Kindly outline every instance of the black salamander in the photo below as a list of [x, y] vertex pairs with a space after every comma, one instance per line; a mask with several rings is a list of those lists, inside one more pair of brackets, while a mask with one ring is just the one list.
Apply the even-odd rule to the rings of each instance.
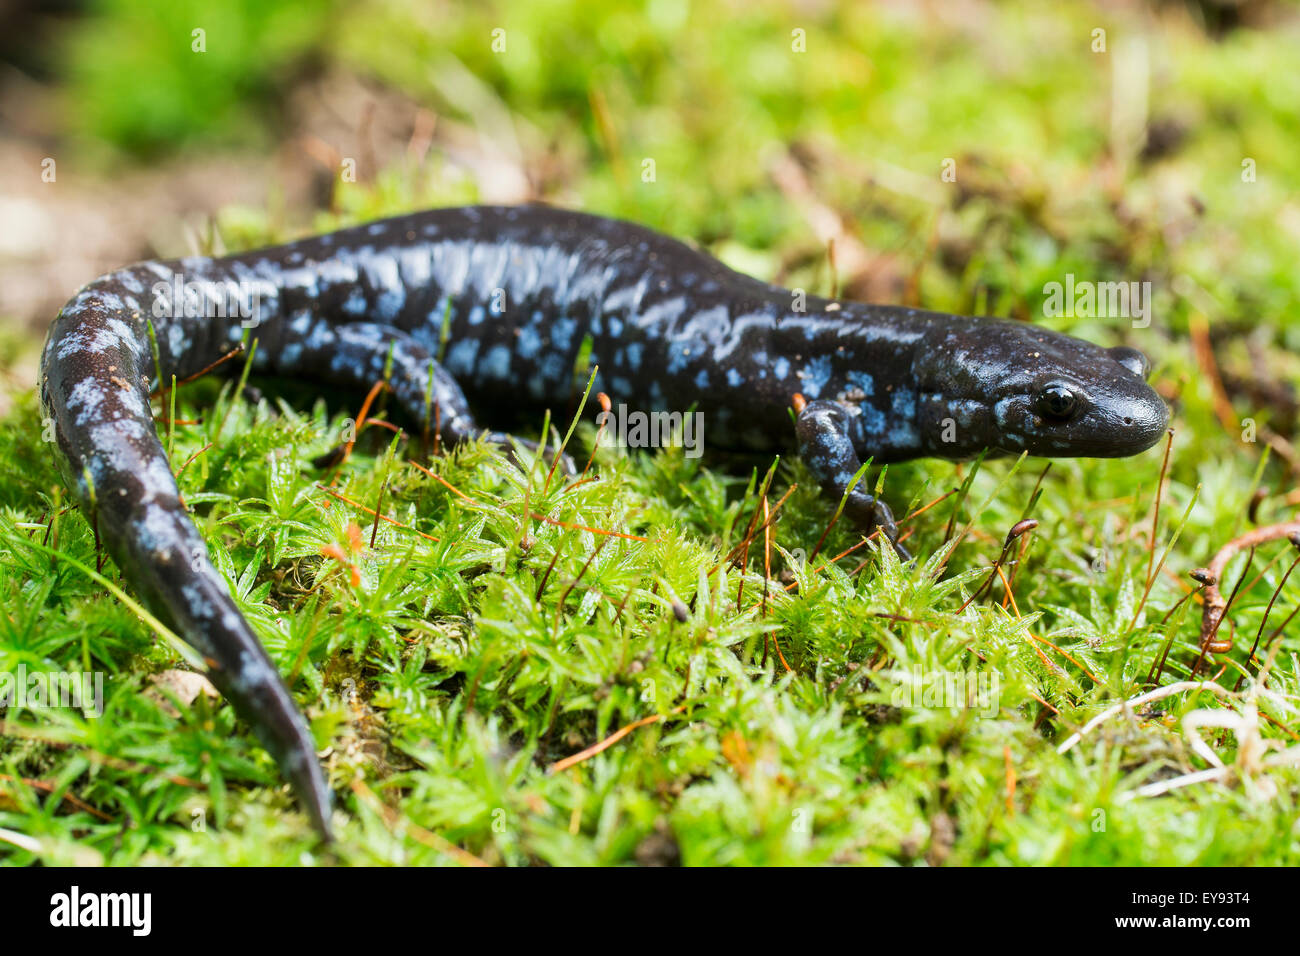
[[[331, 798], [305, 724], [269, 657], [236, 607], [184, 507], [155, 427], [149, 396], [155, 386], [199, 373], [237, 344], [249, 326], [258, 341], [254, 369], [261, 373], [364, 389], [380, 378], [390, 360], [394, 400], [413, 422], [424, 423], [430, 388], [444, 439], [451, 444], [483, 433], [471, 406], [490, 421], [532, 406], [563, 413], [571, 393], [576, 358], [586, 338], [599, 373], [596, 387], [635, 409], [704, 411], [711, 447], [762, 452], [796, 449], [828, 493], [839, 499], [866, 458], [879, 464], [926, 456], [963, 460], [984, 450], [1051, 456], [1125, 456], [1144, 451], [1165, 433], [1168, 409], [1146, 382], [1147, 362], [1135, 349], [1100, 347], [1027, 324], [806, 296], [736, 273], [702, 251], [634, 224], [541, 206], [441, 208], [233, 256], [142, 262], [105, 275], [80, 290], [56, 317], [43, 352], [40, 391], [70, 488], [136, 595], [206, 658], [214, 682], [259, 733], [321, 833], [328, 837]], [[891, 512], [858, 486], [845, 501], [848, 518], [897, 537]], [[793, 403], [802, 407], [793, 429], [788, 415]]]

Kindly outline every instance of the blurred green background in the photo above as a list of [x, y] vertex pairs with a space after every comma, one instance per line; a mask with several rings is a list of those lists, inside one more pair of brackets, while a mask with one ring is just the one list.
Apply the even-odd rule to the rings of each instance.
[[[839, 282], [848, 292], [965, 311], [1037, 315], [1042, 285], [1066, 272], [1156, 282], [1162, 331], [1177, 327], [1183, 306], [1171, 280], [1185, 274], [1209, 294], [1222, 320], [1282, 320], [1297, 296], [1293, 251], [1300, 234], [1294, 179], [1300, 85], [1295, 7], [1285, 4], [737, 2], [593, 2], [465, 3], [98, 0], [49, 12], [8, 12], [4, 93], [5, 272], [31, 271], [46, 256], [93, 267], [270, 229], [294, 233], [321, 225], [320, 210], [358, 215], [460, 201], [540, 198], [631, 218], [696, 241], [769, 278], [808, 268], [828, 287], [824, 240], [837, 233]], [[39, 329], [55, 303], [97, 272], [92, 267], [53, 286], [0, 290], [0, 315]], [[357, 183], [339, 179], [343, 159], [355, 161]], [[45, 159], [57, 162], [57, 182], [40, 181]], [[956, 182], [940, 181], [944, 159], [955, 160]], [[1255, 161], [1255, 181], [1242, 183], [1242, 162]], [[641, 181], [646, 159], [655, 163], [655, 183]]]

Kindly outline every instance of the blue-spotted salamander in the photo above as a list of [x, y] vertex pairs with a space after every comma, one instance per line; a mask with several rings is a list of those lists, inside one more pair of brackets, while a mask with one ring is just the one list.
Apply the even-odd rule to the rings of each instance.
[[[43, 352], [40, 392], [67, 482], [136, 595], [204, 656], [215, 684], [257, 730], [322, 835], [329, 837], [331, 797], [306, 725], [275, 668], [230, 596], [182, 502], [150, 408], [152, 388], [199, 373], [239, 342], [250, 324], [258, 341], [254, 370], [271, 375], [364, 389], [381, 377], [390, 360], [395, 404], [415, 423], [424, 424], [430, 386], [444, 439], [452, 444], [483, 433], [479, 422], [514, 416], [522, 406], [566, 411], [580, 349], [588, 338], [599, 390], [635, 409], [704, 411], [710, 447], [760, 452], [795, 449], [836, 501], [868, 456], [878, 464], [928, 456], [962, 460], [985, 450], [1051, 456], [1126, 456], [1148, 449], [1166, 432], [1167, 407], [1145, 381], [1148, 363], [1135, 349], [1103, 347], [1023, 323], [805, 296], [737, 273], [703, 252], [636, 224], [542, 206], [440, 208], [233, 256], [142, 262], [107, 274], [82, 288], [57, 315]], [[897, 538], [890, 511], [858, 486], [845, 502], [848, 518]], [[237, 289], [257, 306], [252, 321], [221, 290]], [[148, 324], [152, 323], [158, 355], [156, 368]], [[792, 428], [788, 409], [802, 407]]]

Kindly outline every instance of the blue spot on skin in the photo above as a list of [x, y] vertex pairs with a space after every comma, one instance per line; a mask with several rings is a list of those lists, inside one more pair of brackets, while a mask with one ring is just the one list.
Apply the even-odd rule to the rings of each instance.
[[790, 363], [785, 357], [778, 357], [773, 365], [773, 373], [777, 379], [784, 379], [788, 377], [790, 370]]
[[683, 371], [691, 360], [691, 348], [690, 343], [679, 341], [669, 341], [668, 346], [668, 353], [667, 370], [669, 374], [677, 374]]
[[608, 320], [608, 331], [611, 336], [617, 337], [622, 333], [624, 325], [622, 320], [615, 316], [610, 316]]
[[863, 405], [859, 419], [861, 429], [867, 434], [878, 437], [884, 436], [888, 428], [888, 424], [884, 412], [874, 406]]
[[892, 413], [898, 418], [904, 421], [910, 421], [915, 418], [916, 406], [915, 394], [908, 390], [900, 390], [892, 396]]
[[520, 329], [517, 337], [516, 352], [521, 358], [531, 360], [537, 355], [542, 345], [540, 336], [537, 330], [531, 326], [526, 326]]
[[831, 359], [827, 356], [820, 356], [808, 362], [800, 376], [801, 380], [801, 390], [805, 397], [811, 399], [818, 399], [829, 380], [831, 372]]
[[322, 321], [313, 326], [306, 340], [307, 347], [315, 352], [334, 346], [335, 336], [334, 332], [326, 322]]
[[476, 305], [469, 311], [468, 320], [469, 325], [474, 326], [481, 325], [485, 318], [485, 309], [480, 305]]
[[559, 382], [563, 381], [568, 370], [568, 364], [563, 356], [552, 353], [542, 360], [540, 371], [548, 382]]
[[130, 291], [139, 294], [144, 291], [144, 285], [133, 275], [129, 271], [124, 271], [118, 274], [118, 278], [122, 285]]
[[479, 341], [475, 339], [465, 339], [456, 342], [449, 348], [445, 356], [444, 367], [454, 376], [467, 376], [473, 371], [479, 348]]
[[505, 345], [496, 345], [491, 348], [480, 364], [478, 371], [479, 377], [500, 380], [505, 380], [509, 376], [511, 357], [510, 351]]
[[342, 311], [347, 314], [353, 316], [360, 316], [364, 315], [367, 309], [366, 298], [364, 292], [360, 287], [355, 287], [347, 299], [342, 306]]
[[627, 346], [627, 362], [631, 369], [636, 371], [641, 368], [644, 349], [643, 343], [632, 343]]
[[701, 369], [697, 374], [695, 380], [695, 384], [698, 389], [702, 391], [707, 391], [710, 386], [710, 379], [707, 369]]
[[406, 286], [396, 282], [397, 284], [385, 287], [374, 301], [374, 313], [384, 321], [393, 321], [406, 303]]
[[551, 325], [551, 341], [554, 348], [562, 353], [570, 350], [573, 336], [577, 328], [577, 322], [570, 318], [559, 318]]
[[400, 287], [387, 289], [380, 293], [377, 300], [375, 310], [378, 317], [385, 321], [393, 321], [399, 313], [405, 302], [405, 291]]
[[728, 368], [726, 374], [727, 384], [731, 387], [736, 388], [741, 386], [744, 382], [744, 378], [740, 372], [734, 368]]
[[865, 397], [871, 397], [874, 393], [874, 377], [867, 373], [859, 371], [848, 371], [845, 376], [846, 380], [851, 388], [855, 388], [861, 391]]

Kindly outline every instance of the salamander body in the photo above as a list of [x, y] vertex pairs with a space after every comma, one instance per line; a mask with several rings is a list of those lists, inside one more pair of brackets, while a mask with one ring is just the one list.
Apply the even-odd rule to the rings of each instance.
[[[328, 835], [330, 796], [301, 715], [264, 650], [239, 612], [184, 507], [154, 424], [149, 397], [154, 386], [200, 373], [250, 333], [258, 339], [254, 367], [260, 373], [364, 389], [383, 376], [389, 362], [395, 401], [410, 420], [423, 425], [435, 407], [444, 441], [455, 443], [483, 433], [478, 421], [515, 420], [521, 408], [566, 409], [584, 341], [599, 372], [595, 388], [634, 409], [704, 412], [709, 447], [752, 451], [797, 450], [829, 494], [842, 497], [864, 459], [882, 463], [927, 456], [962, 459], [984, 450], [1052, 456], [1124, 456], [1146, 450], [1165, 433], [1168, 409], [1146, 382], [1147, 361], [1131, 348], [1105, 348], [1030, 325], [806, 296], [734, 272], [703, 252], [634, 224], [541, 206], [437, 209], [233, 256], [143, 262], [107, 274], [81, 289], [56, 317], [43, 352], [40, 389], [66, 478], [123, 575], [146, 604], [206, 658], [212, 679], [259, 732], [322, 834]], [[897, 537], [888, 509], [856, 486], [845, 500], [849, 518]]]

